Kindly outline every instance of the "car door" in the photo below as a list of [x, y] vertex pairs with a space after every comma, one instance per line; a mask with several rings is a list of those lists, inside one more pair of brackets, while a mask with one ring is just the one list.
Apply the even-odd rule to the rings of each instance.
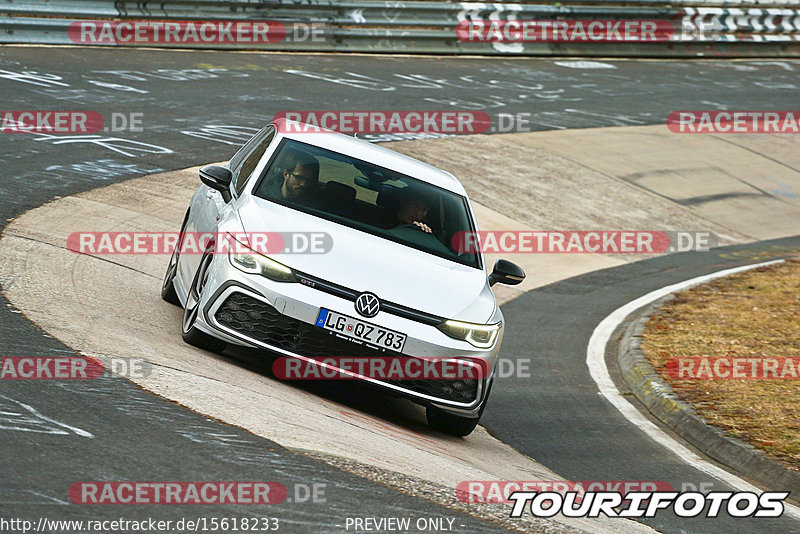
[[[222, 197], [221, 193], [203, 184], [194, 195], [190, 208], [190, 215], [185, 232], [192, 232], [192, 237], [198, 240], [202, 234], [216, 234], [220, 214], [227, 206]], [[231, 159], [227, 165], [232, 171], [231, 191], [236, 197], [242, 190], [248, 179], [274, 137], [275, 133], [273, 126], [267, 126], [254, 135]], [[188, 288], [199, 265], [202, 257], [202, 250], [198, 250], [199, 253], [182, 254], [179, 269], [180, 276], [184, 287]]]

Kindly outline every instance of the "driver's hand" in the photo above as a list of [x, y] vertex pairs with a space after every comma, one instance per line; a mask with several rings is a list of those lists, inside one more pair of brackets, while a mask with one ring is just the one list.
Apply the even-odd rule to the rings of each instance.
[[424, 223], [418, 221], [414, 221], [413, 224], [426, 233], [432, 233], [432, 231], [430, 227]]

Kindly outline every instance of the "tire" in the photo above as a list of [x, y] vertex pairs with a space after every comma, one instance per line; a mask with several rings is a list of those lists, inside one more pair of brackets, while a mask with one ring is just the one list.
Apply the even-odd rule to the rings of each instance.
[[163, 300], [174, 305], [181, 306], [181, 303], [174, 287], [174, 281], [177, 271], [177, 246], [171, 257], [163, 281], [161, 291], [161, 296]]
[[493, 380], [489, 384], [484, 400], [477, 417], [473, 418], [463, 417], [451, 414], [433, 406], [426, 406], [426, 418], [428, 423], [431, 427], [448, 434], [459, 437], [463, 437], [468, 435], [476, 428], [488, 402], [493, 384]]
[[213, 258], [213, 254], [209, 251], [204, 254], [187, 295], [187, 299], [182, 322], [182, 337], [185, 342], [196, 347], [213, 352], [221, 352], [228, 344], [224, 341], [209, 335], [194, 326], [200, 309], [200, 303], [209, 267]]
[[161, 296], [163, 300], [174, 305], [182, 306], [174, 286], [174, 279], [177, 273], [178, 258], [183, 234], [185, 230], [188, 220], [189, 212], [187, 212], [179, 234], [179, 240], [171, 257], [162, 283]]
[[429, 425], [433, 428], [453, 436], [461, 437], [469, 435], [476, 427], [481, 417], [473, 418], [463, 417], [451, 414], [433, 406], [426, 407], [426, 417]]

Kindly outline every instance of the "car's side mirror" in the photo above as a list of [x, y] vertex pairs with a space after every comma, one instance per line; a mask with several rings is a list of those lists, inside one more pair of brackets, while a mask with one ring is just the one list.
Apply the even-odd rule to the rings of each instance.
[[497, 283], [508, 285], [516, 285], [520, 283], [524, 280], [526, 275], [522, 268], [507, 260], [503, 259], [499, 259], [495, 264], [492, 273], [488, 276], [490, 287]]
[[199, 172], [201, 180], [204, 184], [211, 188], [220, 192], [225, 203], [231, 201], [230, 186], [232, 179], [232, 173], [229, 168], [215, 165], [208, 165], [201, 168]]

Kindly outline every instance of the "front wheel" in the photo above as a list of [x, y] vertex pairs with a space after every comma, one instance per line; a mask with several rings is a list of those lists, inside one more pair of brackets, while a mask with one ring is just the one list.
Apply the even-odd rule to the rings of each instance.
[[194, 326], [199, 312], [202, 292], [208, 279], [210, 265], [213, 258], [212, 252], [206, 252], [202, 259], [188, 293], [182, 323], [182, 337], [185, 342], [199, 348], [213, 352], [221, 352], [227, 344], [223, 341], [207, 334]]
[[481, 417], [470, 418], [454, 415], [433, 406], [426, 407], [426, 418], [430, 426], [445, 433], [459, 437], [467, 436], [475, 429]]

